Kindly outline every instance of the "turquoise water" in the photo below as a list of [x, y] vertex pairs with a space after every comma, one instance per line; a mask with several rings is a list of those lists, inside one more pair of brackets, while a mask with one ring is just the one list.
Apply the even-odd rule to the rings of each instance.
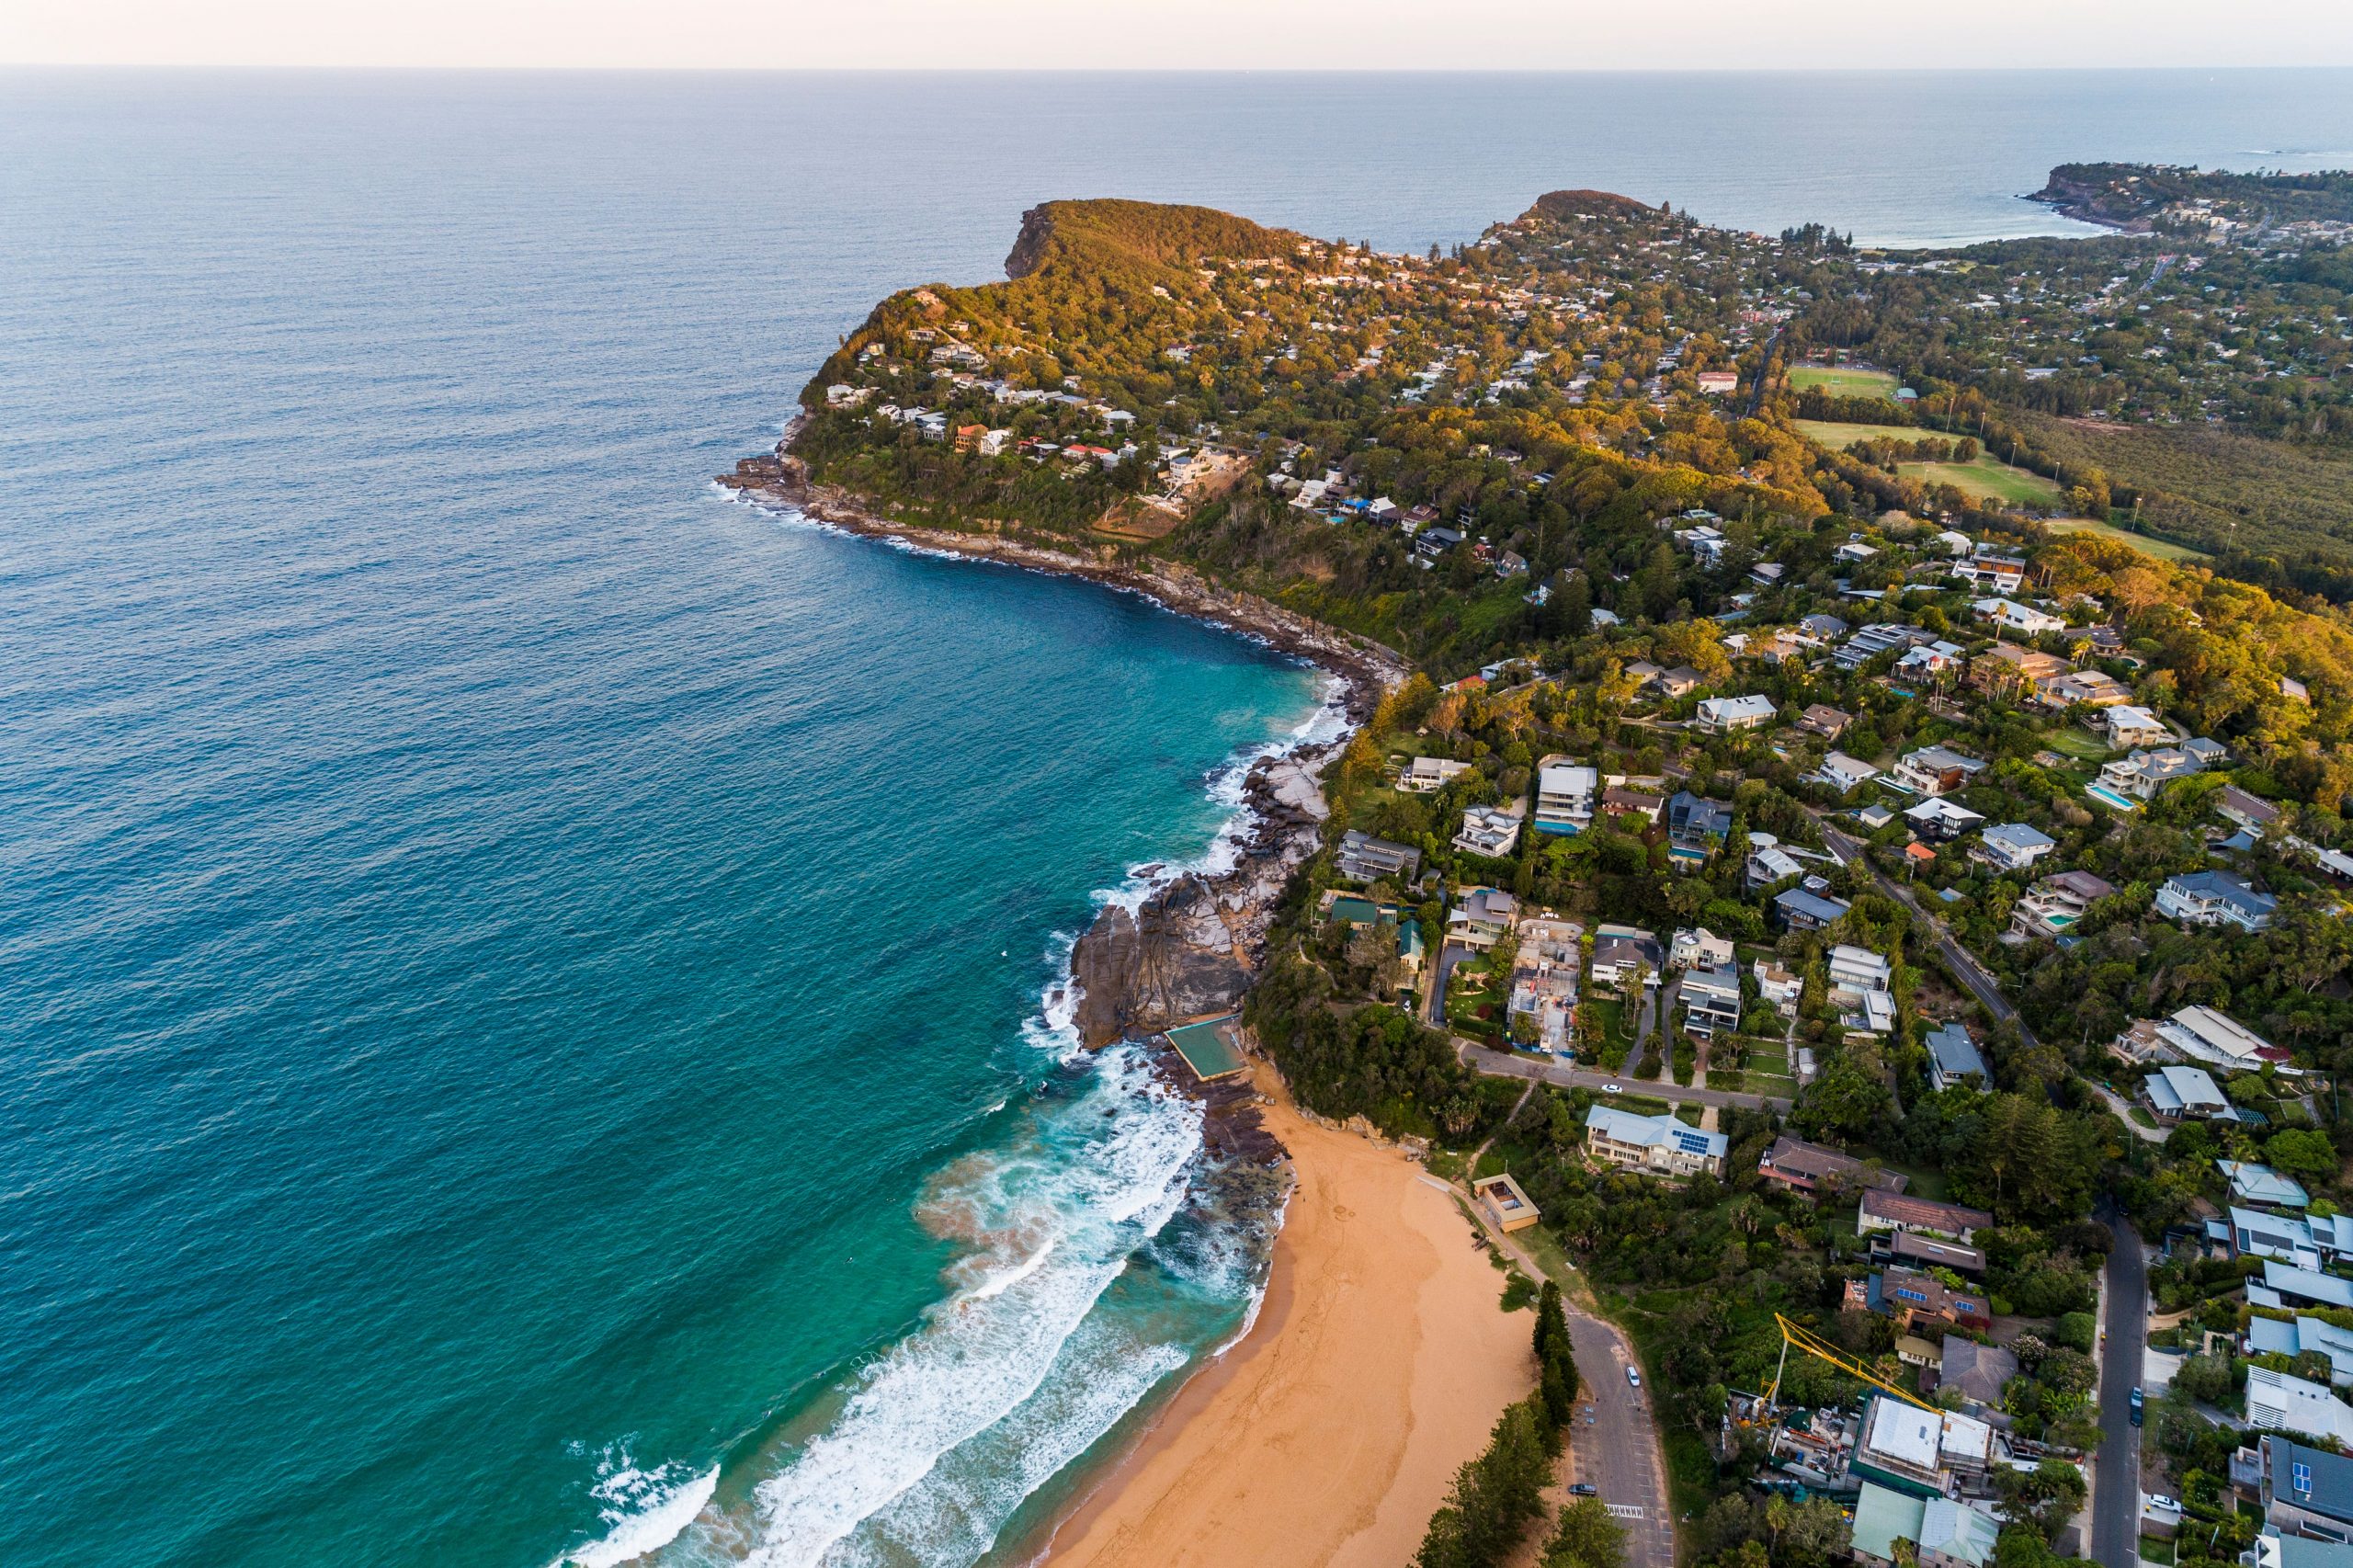
[[1819, 218], [1882, 240], [2052, 230], [2013, 198], [2058, 157], [2130, 155], [2289, 163], [2353, 145], [2343, 76], [1312, 80], [62, 75], [0, 76], [0, 1561], [14, 1564], [516, 1564], [627, 1560], [967, 1564], [1029, 1533], [1117, 1427], [1246, 1317], [1262, 1249], [1204, 1212], [1190, 1118], [1120, 1062], [1065, 1067], [1055, 987], [1068, 937], [1136, 865], [1214, 853], [1222, 767], [1313, 718], [1310, 676], [1122, 596], [847, 540], [719, 499], [707, 477], [765, 445], [837, 335], [893, 286], [992, 276], [1027, 204], [1069, 193], [1184, 197], [1391, 245], [1462, 240], [1548, 187], [1612, 185], [1759, 228]]

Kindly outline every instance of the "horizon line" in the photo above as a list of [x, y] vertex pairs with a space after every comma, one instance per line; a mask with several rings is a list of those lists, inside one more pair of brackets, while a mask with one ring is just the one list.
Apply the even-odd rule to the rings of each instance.
[[659, 65], [533, 62], [8, 60], [0, 58], [0, 70], [76, 72], [138, 71], [186, 73], [222, 72], [631, 75], [814, 75], [988, 76], [992, 75], [1268, 76], [1448, 76], [1712, 75], [1716, 76], [2137, 74], [2353, 72], [2353, 61], [2324, 62], [2149, 63], [2124, 65], [2056, 62], [1994, 65], [1845, 65], [1600, 64], [1568, 66], [1448, 66], [1376, 65], [1314, 66], [941, 65], [815, 64], [812, 65], [669, 64]]

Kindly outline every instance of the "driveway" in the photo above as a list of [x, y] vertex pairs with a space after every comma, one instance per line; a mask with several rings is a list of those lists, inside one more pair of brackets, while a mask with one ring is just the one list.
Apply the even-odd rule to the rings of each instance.
[[1459, 1058], [1484, 1075], [1532, 1079], [1565, 1087], [1585, 1087], [1598, 1092], [1608, 1084], [1620, 1084], [1627, 1094], [1638, 1094], [1673, 1102], [1718, 1107], [1768, 1108], [1783, 1113], [1790, 1108], [1791, 1101], [1741, 1092], [1676, 1085], [1670, 1076], [1655, 1082], [1604, 1074], [1555, 1062], [1541, 1062], [1485, 1048], [1458, 1037], [1454, 1040]]
[[2146, 1258], [2140, 1237], [2122, 1218], [2109, 1221], [2115, 1240], [2104, 1272], [2105, 1315], [2099, 1361], [2100, 1444], [2094, 1469], [2092, 1557], [2106, 1568], [2136, 1568], [2141, 1488], [2140, 1443], [2142, 1429], [2130, 1424], [2130, 1392], [2141, 1382], [2145, 1355], [2146, 1303]]

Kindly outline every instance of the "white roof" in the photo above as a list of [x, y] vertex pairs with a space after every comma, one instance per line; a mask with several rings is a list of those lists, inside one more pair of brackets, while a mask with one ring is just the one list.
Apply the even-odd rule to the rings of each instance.
[[2146, 708], [2128, 705], [2120, 705], [2107, 709], [2107, 723], [2111, 727], [2163, 730], [2164, 726], [2154, 712]]
[[2210, 1007], [2197, 1005], [2180, 1009], [2168, 1019], [2166, 1025], [2177, 1028], [2188, 1037], [2185, 1044], [2193, 1042], [2213, 1055], [2235, 1063], [2253, 1061], [2259, 1051], [2269, 1048], [2269, 1041]]
[[1865, 1452], [1885, 1455], [1921, 1471], [1934, 1471], [1942, 1441], [1942, 1416], [1888, 1397], [1875, 1399], [1861, 1445]]
[[1546, 793], [1570, 793], [1593, 790], [1597, 785], [1599, 777], [1597, 769], [1589, 766], [1568, 764], [1545, 766], [1540, 769], [1540, 790]]
[[1702, 711], [1718, 718], [1771, 718], [1778, 712], [1777, 707], [1770, 698], [1763, 695], [1745, 695], [1740, 697], [1705, 699], [1699, 705]]

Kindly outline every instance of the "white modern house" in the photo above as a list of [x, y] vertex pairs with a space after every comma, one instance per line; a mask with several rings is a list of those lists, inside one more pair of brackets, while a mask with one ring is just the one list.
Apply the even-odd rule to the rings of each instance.
[[1697, 728], [1709, 733], [1727, 733], [1754, 728], [1771, 722], [1779, 712], [1771, 699], [1761, 695], [1737, 697], [1703, 699], [1699, 705], [1695, 721]]
[[1510, 855], [1517, 843], [1522, 824], [1518, 812], [1499, 806], [1474, 806], [1465, 810], [1461, 829], [1452, 842], [1456, 849], [1491, 858], [1500, 858]]
[[2172, 737], [2170, 730], [2154, 712], [2144, 707], [2120, 705], [2099, 710], [2097, 723], [2105, 733], [2109, 745], [2119, 749], [2161, 744]]
[[1883, 956], [1846, 943], [1832, 947], [1827, 959], [1830, 1002], [1840, 1009], [1841, 1024], [1848, 1029], [1881, 1034], [1892, 1032], [1895, 1022], [1892, 967]]
[[1961, 836], [1985, 820], [1983, 815], [1952, 801], [1933, 796], [1906, 809], [1903, 814], [1915, 835], [1938, 841], [1949, 841]]
[[1842, 794], [1847, 793], [1880, 775], [1880, 770], [1872, 765], [1834, 750], [1826, 756], [1810, 777]]
[[2174, 875], [2160, 888], [2154, 902], [2155, 913], [2184, 925], [2217, 926], [2228, 925], [2252, 934], [2269, 926], [2278, 900], [2234, 877], [2215, 870]]
[[1436, 756], [1416, 756], [1401, 771], [1396, 786], [1399, 790], [1411, 793], [1432, 793], [1471, 770], [1471, 764]]
[[2024, 871], [2055, 847], [2055, 841], [2027, 824], [2012, 823], [1987, 827], [1971, 852], [1972, 858], [2004, 871]]
[[2064, 631], [2066, 623], [2062, 618], [2005, 597], [1994, 597], [1976, 600], [1972, 608], [1977, 619], [1991, 623], [1998, 629], [2029, 635]]
[[1685, 972], [1679, 994], [1686, 1010], [1685, 1028], [1693, 1034], [1703, 1036], [1737, 1029], [1741, 1017], [1742, 996], [1739, 971], [1728, 956], [1721, 965], [1694, 968]]
[[1539, 834], [1573, 835], [1585, 831], [1591, 824], [1600, 781], [1598, 771], [1591, 767], [1570, 763], [1564, 758], [1548, 757], [1540, 764], [1535, 826]]

